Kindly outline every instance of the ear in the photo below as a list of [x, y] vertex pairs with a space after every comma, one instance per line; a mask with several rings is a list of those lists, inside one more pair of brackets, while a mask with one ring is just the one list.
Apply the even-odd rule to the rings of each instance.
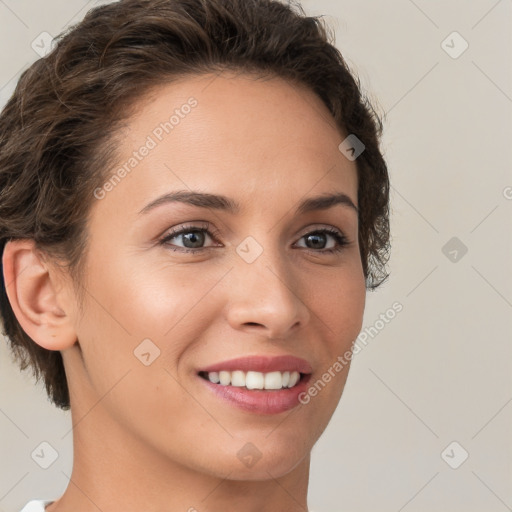
[[28, 336], [43, 348], [50, 350], [63, 350], [73, 345], [77, 339], [76, 333], [69, 312], [73, 310], [73, 305], [63, 286], [62, 274], [45, 262], [42, 256], [35, 246], [35, 242], [29, 239], [9, 240], [5, 246], [2, 260], [4, 279], [8, 300], [19, 323]]

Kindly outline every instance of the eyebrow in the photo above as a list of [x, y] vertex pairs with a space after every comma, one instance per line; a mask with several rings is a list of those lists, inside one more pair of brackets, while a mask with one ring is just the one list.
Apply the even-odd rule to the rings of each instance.
[[[188, 204], [199, 207], [213, 209], [228, 212], [232, 214], [236, 214], [240, 212], [241, 208], [240, 204], [226, 196], [185, 190], [178, 190], [163, 195], [152, 201], [138, 212], [140, 214], [145, 214], [161, 205], [176, 202]], [[300, 203], [295, 212], [297, 214], [302, 214], [313, 211], [329, 209], [337, 205], [344, 205], [358, 212], [358, 208], [354, 203], [349, 196], [343, 193], [335, 193], [331, 194], [325, 194], [308, 198]]]

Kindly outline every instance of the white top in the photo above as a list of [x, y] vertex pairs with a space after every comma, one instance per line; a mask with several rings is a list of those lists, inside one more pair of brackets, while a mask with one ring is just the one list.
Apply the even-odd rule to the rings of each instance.
[[[52, 501], [37, 500], [33, 500], [28, 503], [25, 506], [20, 512], [45, 512], [45, 507], [50, 504], [54, 502]], [[314, 511], [309, 511], [312, 512]]]
[[54, 502], [53, 501], [37, 500], [33, 500], [29, 502], [25, 505], [25, 507], [20, 511], [23, 512], [45, 512], [45, 507], [50, 504]]

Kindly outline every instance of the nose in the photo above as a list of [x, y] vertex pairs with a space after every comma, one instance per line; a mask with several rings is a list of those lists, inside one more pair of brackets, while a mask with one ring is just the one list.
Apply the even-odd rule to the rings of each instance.
[[254, 331], [271, 339], [286, 339], [292, 331], [305, 326], [309, 321], [311, 313], [306, 303], [305, 289], [301, 287], [301, 282], [280, 255], [270, 257], [261, 257], [249, 264], [240, 259], [236, 264], [236, 268], [230, 273], [227, 319], [232, 328], [236, 330]]

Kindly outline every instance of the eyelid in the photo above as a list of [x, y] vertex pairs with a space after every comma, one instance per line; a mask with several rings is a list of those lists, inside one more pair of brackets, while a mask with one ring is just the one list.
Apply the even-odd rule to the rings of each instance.
[[[312, 234], [320, 232], [325, 233], [336, 239], [337, 244], [336, 247], [327, 249], [313, 249], [305, 247], [303, 249], [310, 252], [327, 254], [342, 250], [343, 248], [352, 244], [352, 242], [341, 229], [330, 225], [320, 224], [313, 224], [304, 229], [303, 233], [300, 235], [294, 245], [306, 236]], [[217, 243], [220, 237], [220, 231], [207, 221], [190, 221], [172, 230], [159, 238], [159, 244], [173, 246], [166, 241], [185, 233], [195, 231], [205, 232]], [[171, 250], [187, 253], [201, 253], [220, 245], [195, 248], [189, 248], [178, 246]]]
[[334, 230], [340, 234], [341, 235], [345, 236], [345, 234], [343, 230], [335, 226], [329, 225], [330, 224], [315, 223], [317, 224], [312, 224], [307, 226], [304, 230], [301, 230], [302, 234], [301, 237], [312, 232], [320, 231], [325, 230]]
[[[176, 237], [184, 233], [195, 231], [206, 232], [214, 241], [218, 241], [221, 234], [219, 230], [213, 226], [207, 221], [189, 221], [184, 224], [165, 232], [158, 240], [160, 244], [166, 244], [166, 240]], [[198, 248], [197, 251], [201, 250], [203, 251], [211, 247], [205, 247], [203, 248]], [[183, 248], [192, 251], [195, 249]]]

